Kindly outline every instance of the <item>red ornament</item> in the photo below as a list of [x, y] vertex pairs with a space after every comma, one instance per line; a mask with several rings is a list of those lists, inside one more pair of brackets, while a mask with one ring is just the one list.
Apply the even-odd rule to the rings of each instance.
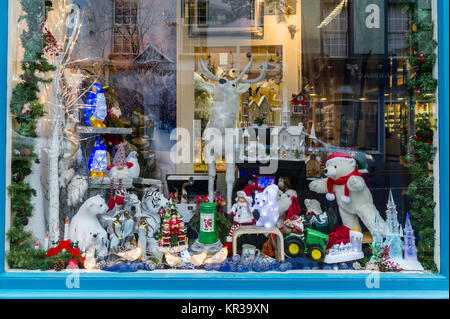
[[112, 210], [115, 206], [115, 201], [113, 197], [111, 197], [108, 202], [108, 204], [107, 202], [109, 210]]
[[421, 51], [419, 54], [418, 61], [422, 63], [425, 62], [425, 56], [423, 52]]
[[23, 204], [22, 209], [22, 211], [25, 212], [26, 210], [26, 208]]
[[71, 269], [77, 269], [78, 267], [78, 261], [75, 259], [70, 259], [67, 263], [67, 264], [66, 268]]

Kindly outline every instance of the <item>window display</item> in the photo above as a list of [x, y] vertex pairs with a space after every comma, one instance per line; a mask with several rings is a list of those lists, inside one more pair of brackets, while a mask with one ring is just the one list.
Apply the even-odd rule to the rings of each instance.
[[7, 196], [4, 218], [6, 222], [6, 271], [57, 271], [175, 273], [186, 271], [208, 275], [214, 272], [239, 272], [334, 273], [344, 269], [355, 273], [369, 271], [427, 274], [440, 272], [440, 197], [438, 151], [438, 110], [436, 91], [440, 74], [435, 70], [437, 41], [433, 32], [437, 22], [434, 1], [282, 0], [114, 0], [24, 0], [11, 2], [8, 63], [9, 99], [6, 136]]

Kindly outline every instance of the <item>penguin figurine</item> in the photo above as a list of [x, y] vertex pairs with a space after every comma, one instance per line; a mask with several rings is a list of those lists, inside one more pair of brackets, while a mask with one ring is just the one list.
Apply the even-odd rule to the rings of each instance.
[[102, 85], [96, 82], [92, 86], [91, 91], [86, 100], [86, 103], [84, 111], [84, 121], [86, 126], [101, 127], [106, 127], [103, 121], [106, 119], [107, 113], [106, 99], [104, 95], [104, 91]]
[[146, 221], [146, 217], [141, 217], [139, 222], [138, 225], [138, 244], [137, 242], [138, 247], [143, 247], [142, 254], [145, 255], [146, 253], [147, 239], [149, 231], [148, 225]]
[[105, 141], [99, 137], [96, 141], [88, 163], [88, 167], [89, 171], [91, 177], [105, 177], [106, 173], [105, 172], [108, 166], [108, 154], [106, 148]]
[[123, 235], [122, 233], [123, 239], [127, 239], [129, 237], [133, 237], [134, 226], [135, 224], [133, 217], [130, 216], [128, 210], [126, 210], [123, 214]]
[[122, 223], [120, 220], [120, 214], [118, 214], [117, 216], [116, 214], [116, 219], [112, 224], [113, 233], [111, 235], [110, 250], [113, 251], [117, 251], [121, 242], [122, 238]]

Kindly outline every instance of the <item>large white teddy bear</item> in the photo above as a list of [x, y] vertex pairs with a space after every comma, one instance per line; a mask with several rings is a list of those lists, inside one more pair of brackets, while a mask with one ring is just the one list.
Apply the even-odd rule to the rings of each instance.
[[361, 228], [359, 221], [360, 218], [371, 234], [374, 229], [375, 216], [377, 215], [384, 227], [384, 222], [379, 215], [379, 213], [373, 203], [372, 196], [362, 176], [358, 171], [355, 159], [343, 152], [335, 152], [329, 156], [324, 171], [327, 178], [312, 181], [309, 186], [310, 190], [319, 193], [326, 193], [326, 198], [331, 201], [336, 199], [343, 224], [353, 230], [356, 226], [360, 232]]
[[94, 244], [98, 255], [103, 256], [107, 255], [108, 251], [108, 242], [107, 233], [98, 220], [97, 215], [107, 213], [108, 207], [105, 201], [99, 194], [86, 200], [72, 219], [69, 230], [71, 242], [78, 242], [79, 247], [81, 248], [83, 244], [83, 240], [85, 240], [85, 246], [86, 250], [90, 250]]

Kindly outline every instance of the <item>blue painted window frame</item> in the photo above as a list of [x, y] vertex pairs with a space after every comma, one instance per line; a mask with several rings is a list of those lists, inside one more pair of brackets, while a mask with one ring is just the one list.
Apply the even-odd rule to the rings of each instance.
[[[397, 298], [449, 298], [449, 204], [447, 194], [449, 194], [449, 28], [449, 2], [445, 0], [438, 0], [438, 16], [439, 116], [438, 123], [439, 127], [440, 199], [440, 213], [441, 273], [436, 275], [422, 274], [380, 274], [379, 288], [366, 288], [367, 274], [336, 274], [326, 273], [322, 274], [262, 273], [155, 273], [149, 272], [144, 274], [130, 273], [102, 273], [80, 274], [80, 288], [67, 289], [65, 284], [68, 274], [56, 273], [32, 273], [4, 272], [5, 260], [4, 252], [5, 242], [5, 200], [7, 195], [5, 176], [5, 170], [0, 169], [0, 245], [0, 298], [53, 298], [57, 297], [74, 298], [209, 298]], [[0, 135], [4, 135], [0, 142], [0, 154], [6, 154], [7, 80], [7, 57], [8, 29], [8, 0], [3, 0], [0, 12], [0, 43], [4, 43], [0, 55]], [[0, 156], [1, 167], [7, 169], [5, 156]]]

